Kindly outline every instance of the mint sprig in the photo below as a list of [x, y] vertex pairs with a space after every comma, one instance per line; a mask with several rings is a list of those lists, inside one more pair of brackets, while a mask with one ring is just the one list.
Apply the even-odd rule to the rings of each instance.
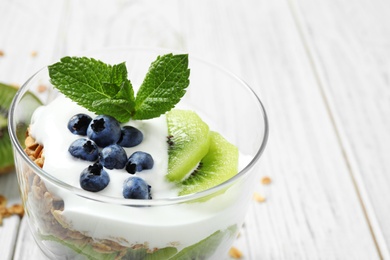
[[116, 65], [110, 65], [94, 59], [85, 57], [64, 57], [60, 61], [48, 67], [50, 79], [51, 83], [61, 92], [66, 96], [80, 105], [97, 114], [103, 114], [112, 116], [121, 122], [126, 122], [132, 119], [142, 120], [157, 117], [172, 109], [180, 100], [185, 93], [189, 83], [188, 55], [184, 54], [177, 55], [169, 54], [158, 57], [151, 65], [140, 87], [136, 96], [135, 96], [133, 87], [129, 79], [125, 63], [121, 63]]

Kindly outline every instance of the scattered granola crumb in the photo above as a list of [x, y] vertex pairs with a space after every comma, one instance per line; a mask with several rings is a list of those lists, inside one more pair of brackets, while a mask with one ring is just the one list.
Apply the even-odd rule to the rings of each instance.
[[38, 53], [37, 51], [32, 51], [31, 54], [32, 57], [36, 57]]
[[10, 83], [10, 85], [16, 88], [19, 88], [20, 86], [20, 84], [16, 83]]
[[231, 257], [235, 259], [241, 259], [243, 255], [241, 251], [235, 247], [231, 247], [229, 251], [230, 258]]
[[39, 93], [42, 93], [46, 91], [47, 90], [47, 86], [43, 84], [39, 84], [41, 85], [38, 85], [37, 90]]
[[12, 205], [12, 206], [7, 208], [7, 200], [5, 196], [1, 195], [0, 196], [0, 225], [2, 225], [2, 222], [3, 218], [9, 217], [13, 215], [18, 215], [19, 217], [23, 217], [24, 213], [24, 209], [22, 205], [16, 204]]
[[0, 51], [0, 57], [5, 55], [4, 54], [4, 53], [1, 49]]
[[6, 196], [5, 198], [3, 195], [0, 195], [0, 208], [2, 208], [6, 206], [7, 202]]
[[261, 183], [265, 185], [267, 185], [271, 183], [272, 181], [270, 177], [269, 176], [265, 176], [261, 179]]
[[258, 202], [265, 202], [266, 200], [266, 198], [258, 193], [256, 191], [253, 195], [254, 200]]
[[18, 215], [19, 217], [23, 217], [24, 213], [24, 209], [22, 205], [18, 204], [15, 204], [13, 205], [7, 209], [10, 214], [13, 215]]

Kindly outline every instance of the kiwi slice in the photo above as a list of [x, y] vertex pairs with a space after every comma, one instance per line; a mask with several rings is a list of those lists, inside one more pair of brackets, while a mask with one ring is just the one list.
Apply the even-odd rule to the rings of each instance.
[[13, 98], [17, 91], [17, 88], [7, 85], [0, 83], [0, 174], [7, 172], [13, 169], [14, 163], [12, 153], [12, 147], [7, 127], [8, 119], [8, 110]]
[[195, 169], [202, 158], [208, 153], [209, 147], [209, 127], [195, 112], [188, 110], [184, 110], [174, 109], [167, 113], [166, 117], [168, 126], [168, 142], [169, 146], [168, 151], [168, 170], [167, 177], [169, 181], [176, 182], [180, 182], [185, 178]]
[[[14, 163], [12, 147], [7, 127], [8, 123], [8, 112], [13, 99], [18, 89], [12, 86], [0, 83], [0, 174], [8, 172], [12, 170], [14, 166]], [[23, 98], [25, 101], [26, 106], [25, 107], [29, 111], [33, 112], [32, 108], [42, 104], [38, 98], [28, 91]], [[23, 123], [17, 126], [20, 128]], [[24, 134], [26, 132], [20, 131], [19, 132]], [[24, 128], [27, 128], [27, 125], [25, 124]]]
[[236, 234], [237, 229], [237, 225], [233, 225], [224, 230], [219, 230], [215, 232], [206, 238], [193, 245], [187, 247], [183, 249], [177, 254], [168, 260], [177, 260], [198, 259], [207, 259], [211, 257], [215, 252], [218, 248], [220, 244], [223, 240], [229, 239]]
[[229, 142], [217, 132], [210, 131], [210, 143], [208, 152], [201, 160], [197, 168], [193, 171], [191, 175], [180, 184], [181, 189], [179, 193], [180, 196], [198, 192], [208, 189], [222, 183], [237, 174], [238, 170], [238, 156], [239, 158], [238, 148]]
[[[82, 240], [62, 239], [56, 237], [52, 235], [43, 235], [39, 237], [46, 241], [55, 242], [51, 245], [59, 244], [69, 248], [79, 254], [84, 256], [90, 260], [113, 260], [118, 259], [118, 255], [124, 252], [119, 251], [113, 251], [105, 252], [102, 250], [97, 250], [90, 244]], [[177, 249], [173, 247], [158, 248], [154, 248], [153, 250], [140, 247], [138, 248], [128, 248], [125, 255], [120, 259], [138, 259], [151, 260], [168, 259], [177, 253]]]

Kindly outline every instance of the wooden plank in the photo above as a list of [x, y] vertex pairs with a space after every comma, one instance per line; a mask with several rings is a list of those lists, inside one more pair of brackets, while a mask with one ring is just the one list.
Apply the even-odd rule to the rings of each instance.
[[18, 230], [20, 222], [20, 218], [17, 216], [13, 216], [2, 220], [4, 221], [3, 222], [3, 223], [0, 227], [0, 255], [2, 260], [9, 260], [13, 259], [14, 248], [18, 234]]
[[[331, 117], [319, 89], [318, 83], [297, 30], [287, 1], [248, 1], [243, 2], [225, 1], [197, 1], [187, 6], [187, 11], [182, 14], [182, 23], [187, 23], [187, 42], [190, 50], [227, 67], [240, 75], [251, 85], [264, 101], [270, 117], [270, 140], [262, 161], [261, 173], [272, 176], [274, 180], [272, 188], [268, 189], [267, 203], [255, 206], [252, 214], [248, 215], [246, 229], [250, 259], [378, 259], [379, 256], [351, 177], [334, 129]], [[200, 21], [205, 22], [206, 26], [199, 26]]]
[[[0, 251], [1, 259], [7, 260], [8, 258], [9, 260], [13, 259], [14, 248], [18, 234], [18, 231], [20, 223], [20, 218], [17, 216], [12, 216], [3, 219], [3, 223], [0, 226]], [[18, 191], [18, 187], [17, 183], [16, 174], [13, 172], [8, 174], [0, 176], [0, 195], [6, 196], [7, 202], [7, 207], [17, 204], [21, 203]]]
[[[0, 60], [0, 81], [7, 83], [19, 85], [23, 84], [31, 75], [44, 66], [53, 60], [53, 54], [56, 50], [57, 43], [61, 38], [58, 29], [62, 18], [61, 14], [63, 5], [63, 1], [51, 2], [53, 1], [43, 0], [32, 3], [31, 1], [23, 0], [18, 2], [8, 1], [4, 1], [0, 2], [0, 15], [1, 19], [0, 28], [0, 49], [4, 52], [4, 56]], [[49, 13], [45, 10], [51, 10]]]
[[361, 194], [378, 244], [384, 258], [389, 259], [390, 237], [390, 203], [387, 199], [390, 195], [390, 179], [388, 175], [390, 168], [390, 161], [387, 157], [390, 153], [390, 140], [389, 136], [390, 122], [388, 118], [390, 111], [390, 104], [389, 67], [390, 63], [389, 34], [390, 26], [387, 21], [390, 5], [388, 1], [375, 0], [375, 1], [362, 0], [350, 2], [336, 1], [313, 1], [297, 0], [292, 2], [300, 19], [300, 27], [319, 80], [325, 98], [330, 111], [333, 115], [333, 120], [357, 187]]
[[148, 1], [109, 1], [99, 0], [95, 1], [91, 0], [82, 1], [72, 0], [68, 2], [68, 7], [64, 15], [64, 22], [62, 26], [62, 31], [64, 38], [61, 44], [62, 55], [69, 55], [82, 53], [84, 51], [88, 51], [110, 47], [130, 46], [137, 47], [154, 47], [174, 49], [182, 49], [184, 46], [182, 36], [180, 29], [178, 4], [178, 0], [167, 0], [162, 3], [156, 0]]

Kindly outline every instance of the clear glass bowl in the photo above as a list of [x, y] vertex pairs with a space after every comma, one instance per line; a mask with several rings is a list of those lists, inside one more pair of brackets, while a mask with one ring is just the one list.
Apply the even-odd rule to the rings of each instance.
[[[213, 188], [194, 194], [163, 199], [141, 200], [114, 198], [93, 193], [69, 185], [57, 179], [53, 173], [47, 172], [35, 164], [25, 152], [25, 134], [33, 112], [40, 104], [27, 93], [35, 90], [39, 84], [50, 86], [47, 67], [40, 70], [23, 85], [15, 97], [10, 110], [9, 128], [14, 150], [16, 169], [22, 198], [31, 231], [38, 245], [46, 256], [52, 259], [218, 259], [225, 257], [243, 222], [254, 187], [258, 180], [258, 162], [265, 146], [268, 134], [268, 125], [265, 111], [260, 100], [246, 83], [228, 71], [189, 55], [190, 84], [186, 95], [176, 107], [193, 109], [209, 124], [210, 128], [219, 132], [228, 140], [239, 148], [240, 153], [247, 159], [245, 164], [235, 177]], [[139, 86], [151, 62], [160, 54], [171, 52], [167, 50], [123, 48], [115, 48], [84, 54], [114, 65], [125, 60], [133, 86]], [[42, 103], [49, 103], [58, 92], [51, 88], [47, 99]]]

